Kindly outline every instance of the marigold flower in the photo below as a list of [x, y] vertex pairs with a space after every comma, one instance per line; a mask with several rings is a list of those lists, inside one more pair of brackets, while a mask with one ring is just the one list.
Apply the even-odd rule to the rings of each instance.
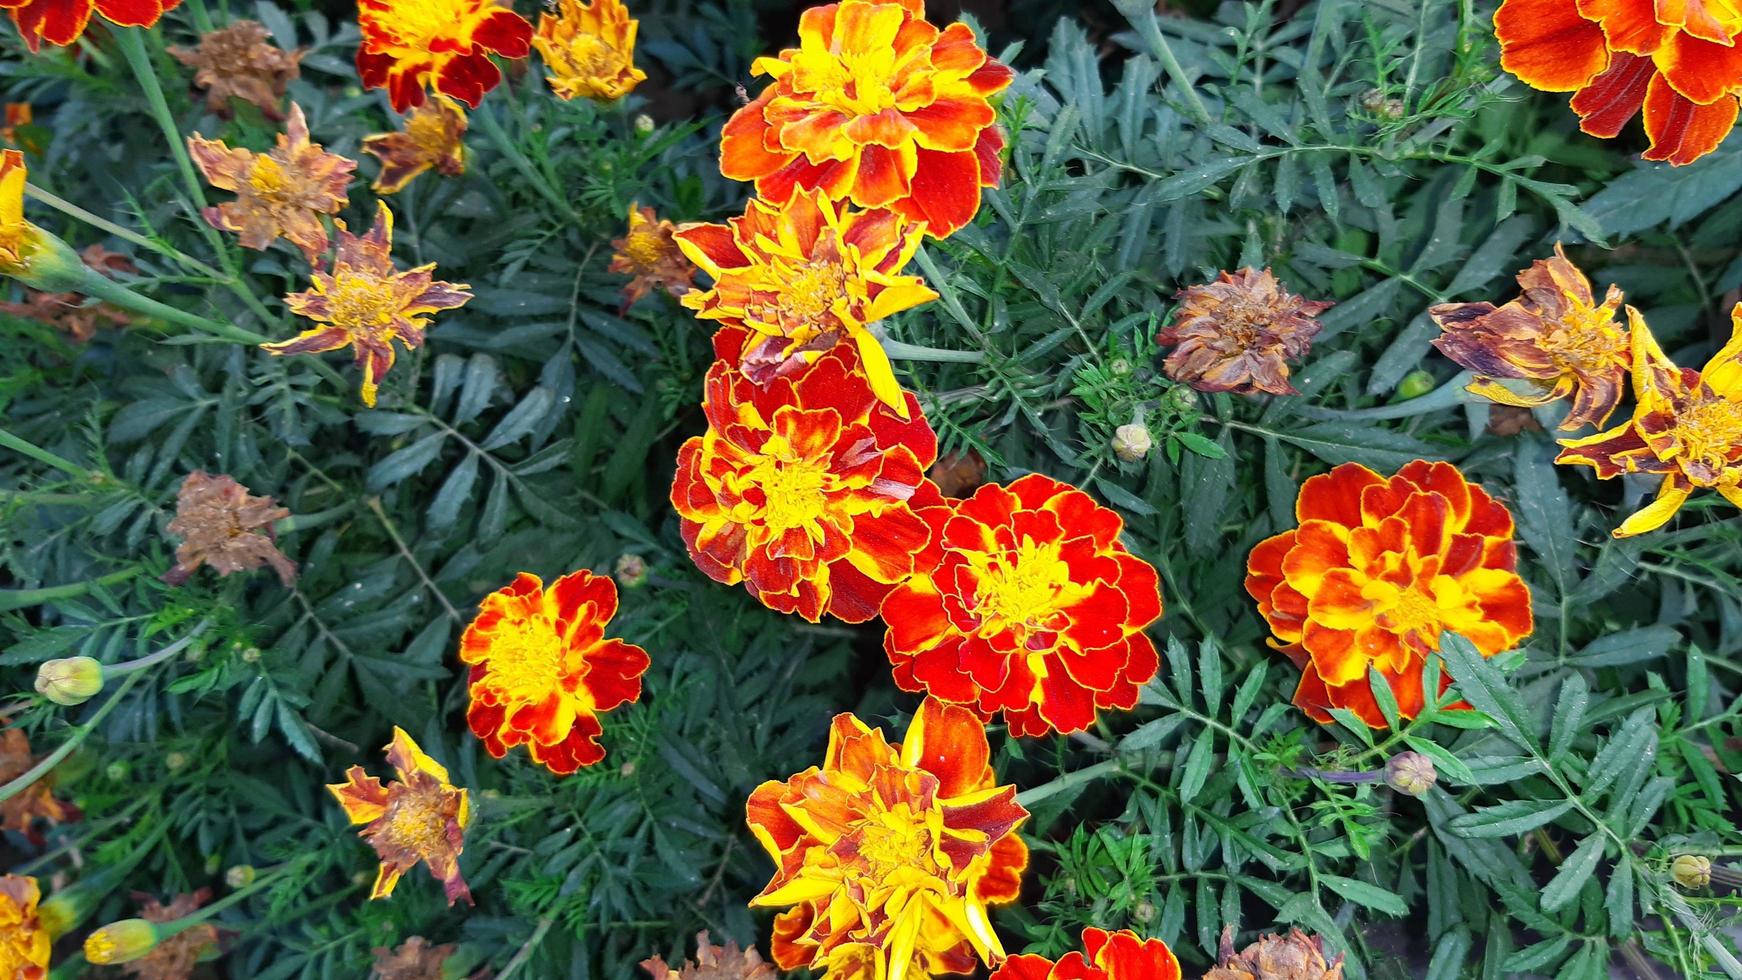
[[695, 224], [677, 231], [676, 238], [684, 253], [715, 281], [711, 288], [686, 294], [682, 302], [704, 319], [747, 328], [756, 334], [742, 355], [740, 368], [759, 384], [845, 342], [854, 345], [876, 395], [899, 414], [905, 411], [906, 397], [870, 324], [938, 297], [920, 278], [898, 274], [922, 244], [922, 229], [887, 208], [857, 213], [817, 192], [798, 190], [779, 205], [752, 199], [743, 216], [729, 219], [729, 225]]
[[171, 585], [183, 584], [202, 565], [209, 565], [222, 576], [270, 565], [287, 588], [296, 581], [296, 565], [276, 547], [274, 523], [290, 516], [290, 510], [279, 506], [270, 496], [255, 496], [229, 475], [212, 476], [197, 469], [186, 477], [178, 492], [176, 517], [166, 526], [170, 533], [184, 538], [176, 550], [177, 563], [162, 578]]
[[191, 159], [213, 187], [238, 194], [236, 200], [204, 209], [203, 216], [215, 228], [236, 233], [241, 247], [263, 250], [280, 236], [298, 247], [312, 264], [328, 249], [328, 237], [320, 215], [335, 215], [343, 209], [357, 162], [328, 152], [310, 141], [306, 120], [299, 105], [291, 104], [285, 132], [277, 136], [274, 149], [261, 155], [195, 134], [186, 140]]
[[[1573, 405], [1561, 428], [1570, 429], [1605, 423], [1621, 399], [1631, 358], [1626, 334], [1615, 318], [1624, 298], [1618, 287], [1610, 285], [1603, 303], [1597, 304], [1590, 283], [1556, 243], [1554, 258], [1536, 261], [1516, 278], [1524, 294], [1499, 308], [1488, 302], [1436, 305], [1428, 313], [1445, 333], [1432, 342], [1444, 355], [1478, 375], [1466, 390], [1507, 406], [1532, 407], [1572, 395]], [[1528, 382], [1529, 392], [1518, 392], [1495, 379], [1516, 379]]]
[[991, 963], [1005, 954], [990, 924], [987, 907], [1016, 900], [1029, 853], [1015, 830], [1030, 814], [1017, 802], [1015, 787], [996, 783], [983, 724], [969, 710], [927, 698], [916, 714], [902, 743], [891, 745], [882, 734], [846, 712], [834, 718], [822, 769], [812, 767], [784, 781], [764, 781], [747, 800], [747, 821], [754, 835], [779, 866], [770, 882], [750, 903], [754, 907], [791, 907], [775, 919], [771, 948], [775, 964], [785, 971], [807, 967], [829, 977], [895, 980], [974, 971], [976, 958]]
[[360, 0], [358, 17], [362, 40], [355, 60], [365, 88], [386, 88], [393, 108], [402, 113], [425, 102], [425, 86], [477, 109], [485, 93], [499, 84], [502, 75], [490, 57], [491, 53], [518, 60], [529, 55], [533, 27], [512, 9], [493, 0]]
[[[201, 922], [182, 929], [169, 936], [158, 934], [148, 951], [124, 964], [123, 972], [140, 980], [182, 980], [193, 976], [196, 964], [219, 948], [221, 936], [218, 928], [209, 922]], [[180, 895], [166, 905], [151, 895], [136, 892], [131, 896], [140, 907], [139, 920], [151, 924], [173, 923], [185, 918], [206, 904], [213, 897], [210, 888], [202, 888], [193, 893]]]
[[722, 947], [712, 944], [708, 931], [703, 930], [696, 935], [697, 951], [694, 962], [682, 961], [679, 967], [672, 967], [660, 956], [651, 957], [639, 964], [652, 980], [777, 980], [777, 974], [754, 947], [741, 951], [735, 942], [730, 940]]
[[270, 31], [258, 21], [242, 18], [223, 28], [202, 34], [195, 49], [172, 45], [167, 51], [185, 66], [196, 69], [194, 85], [206, 91], [207, 110], [226, 119], [232, 115], [230, 98], [256, 105], [271, 121], [283, 118], [279, 105], [291, 82], [299, 77], [303, 51], [286, 51], [268, 42]]
[[1233, 273], [1221, 272], [1214, 282], [1189, 287], [1176, 294], [1182, 305], [1172, 326], [1157, 334], [1156, 343], [1177, 348], [1163, 361], [1167, 377], [1202, 391], [1227, 391], [1250, 396], [1261, 392], [1277, 395], [1294, 394], [1288, 361], [1304, 358], [1321, 327], [1315, 318], [1334, 303], [1305, 300], [1287, 291], [1268, 269], [1245, 268]]
[[1715, 149], [1736, 123], [1742, 84], [1742, 13], [1726, 2], [1638, 0], [1504, 0], [1494, 18], [1503, 67], [1533, 89], [1555, 92], [1575, 91], [1571, 104], [1587, 134], [1611, 139], [1643, 108], [1645, 130], [1651, 142], [1644, 158], [1685, 165]]
[[272, 355], [321, 353], [350, 346], [364, 374], [360, 394], [364, 404], [374, 407], [380, 382], [395, 362], [394, 339], [413, 349], [422, 345], [430, 314], [463, 306], [473, 297], [468, 286], [433, 279], [434, 262], [403, 272], [397, 270], [391, 256], [393, 214], [384, 202], [379, 202], [375, 223], [362, 237], [351, 234], [343, 221], [337, 221], [339, 240], [337, 255], [330, 272], [314, 271], [311, 289], [285, 297], [291, 311], [321, 324], [289, 340], [260, 345]]
[[1088, 926], [1082, 934], [1083, 952], [1070, 952], [1057, 962], [1036, 954], [1019, 954], [1006, 959], [988, 980], [1181, 980], [1182, 972], [1178, 960], [1165, 942], [1158, 939], [1144, 939], [1129, 930], [1114, 932]]
[[1156, 649], [1143, 630], [1163, 614], [1158, 573], [1119, 543], [1122, 520], [1079, 489], [1033, 473], [1006, 486], [983, 485], [970, 498], [920, 510], [931, 532], [915, 573], [890, 594], [880, 610], [887, 626], [884, 642], [899, 687], [975, 707], [984, 717], [1002, 711], [1013, 734], [1034, 736], [1087, 729], [1099, 708], [1129, 709], [1136, 704], [1139, 687], [1154, 675], [1159, 663]]
[[423, 936], [412, 936], [397, 948], [377, 947], [372, 950], [374, 957], [371, 980], [442, 980], [444, 964], [457, 948], [454, 944], [431, 945]]
[[8, 10], [23, 40], [32, 52], [38, 52], [43, 41], [62, 47], [74, 44], [83, 34], [94, 12], [117, 26], [151, 27], [155, 25], [164, 13], [179, 5], [180, 0], [0, 0], [0, 9]]
[[923, 0], [844, 0], [807, 9], [800, 18], [800, 46], [754, 61], [752, 74], [771, 76], [772, 83], [730, 119], [723, 131], [721, 170], [729, 178], [754, 182], [759, 196], [773, 203], [784, 203], [796, 189], [821, 189], [827, 197], [868, 209], [889, 208], [921, 223], [933, 237], [948, 237], [973, 219], [980, 205], [980, 188], [999, 185], [1004, 140], [989, 98], [1009, 86], [1015, 75], [978, 46], [974, 32], [961, 22], [940, 30], [924, 19]]
[[565, 100], [581, 97], [610, 101], [624, 97], [648, 76], [632, 63], [638, 24], [619, 0], [556, 0], [554, 8], [542, 14], [532, 42], [546, 64], [548, 81], [555, 94]]
[[1226, 926], [1221, 937], [1217, 967], [1204, 976], [1204, 980], [1343, 980], [1343, 955], [1327, 958], [1323, 938], [1292, 928], [1286, 936], [1266, 934], [1236, 954], [1232, 926]]
[[391, 743], [386, 747], [387, 762], [394, 767], [399, 781], [386, 785], [357, 765], [347, 770], [345, 783], [327, 785], [353, 825], [365, 825], [359, 835], [375, 849], [381, 861], [370, 899], [388, 898], [403, 875], [421, 861], [442, 884], [450, 906], [461, 898], [474, 903], [457, 865], [470, 815], [467, 789], [453, 787], [446, 769], [425, 754], [407, 733], [395, 726]]
[[53, 942], [37, 916], [41, 889], [34, 877], [6, 874], [0, 876], [0, 976], [9, 980], [46, 980]]
[[24, 217], [23, 204], [27, 183], [27, 169], [22, 152], [15, 149], [0, 150], [0, 275], [12, 276], [31, 288], [47, 291], [63, 291], [83, 281], [86, 271], [75, 253], [59, 238], [30, 222]]
[[6, 102], [3, 107], [3, 115], [0, 115], [0, 142], [24, 150], [39, 151], [39, 147], [24, 134], [23, 130], [33, 123], [33, 109], [29, 102]]
[[877, 401], [848, 346], [827, 353], [803, 371], [759, 385], [735, 370], [747, 332], [728, 328], [715, 339], [720, 359], [707, 374], [704, 405], [710, 428], [681, 446], [671, 496], [691, 558], [707, 576], [726, 585], [742, 584], [768, 607], [816, 622], [826, 613], [852, 623], [870, 620], [891, 588], [914, 571], [916, 553], [925, 545], [927, 528], [912, 508], [942, 501], [923, 474], [936, 457], [936, 439], [912, 395], [906, 395], [906, 421]]
[[613, 255], [607, 272], [633, 277], [622, 289], [622, 306], [625, 310], [655, 289], [662, 289], [672, 296], [681, 297], [692, 289], [696, 269], [680, 247], [675, 237], [676, 227], [671, 221], [658, 218], [654, 209], [631, 203], [628, 215], [628, 227], [625, 236], [612, 241]]
[[1513, 648], [1533, 630], [1529, 588], [1518, 575], [1512, 514], [1450, 463], [1416, 460], [1388, 479], [1351, 462], [1305, 481], [1295, 507], [1300, 526], [1259, 542], [1250, 555], [1245, 586], [1275, 635], [1270, 642], [1304, 671], [1293, 701], [1315, 721], [1330, 721], [1329, 707], [1348, 708], [1374, 728], [1387, 725], [1367, 684], [1370, 665], [1388, 681], [1402, 716], [1410, 719], [1422, 711], [1421, 671], [1445, 631], [1461, 634], [1488, 656]]
[[[0, 801], [0, 831], [13, 831], [22, 835], [34, 846], [40, 847], [44, 842], [43, 836], [36, 828], [36, 820], [43, 820], [53, 824], [67, 823], [79, 820], [82, 815], [78, 808], [54, 797], [52, 790], [52, 774], [46, 775], [4, 801]], [[0, 785], [4, 785], [31, 770], [37, 761], [32, 753], [28, 737], [21, 729], [11, 728], [0, 731]]]
[[363, 152], [376, 156], [383, 166], [371, 188], [378, 194], [392, 194], [402, 189], [414, 178], [432, 168], [443, 175], [451, 177], [463, 174], [465, 169], [465, 151], [464, 138], [468, 125], [464, 112], [448, 98], [438, 97], [410, 110], [402, 131], [371, 135], [364, 138], [361, 145]]
[[1742, 508], [1742, 303], [1733, 308], [1733, 332], [1730, 341], [1698, 371], [1676, 367], [1662, 351], [1642, 316], [1629, 306], [1635, 404], [1633, 418], [1618, 427], [1581, 439], [1563, 440], [1557, 462], [1593, 466], [1599, 478], [1608, 479], [1625, 472], [1662, 474], [1664, 478], [1655, 501], [1626, 519], [1612, 534], [1620, 538], [1653, 531], [1666, 523], [1696, 489], [1715, 489], [1729, 502]]
[[618, 610], [618, 593], [613, 580], [582, 569], [559, 578], [546, 589], [540, 577], [522, 571], [511, 584], [485, 597], [479, 613], [461, 637], [460, 659], [471, 666], [469, 727], [498, 760], [512, 747], [525, 744], [533, 760], [562, 775], [603, 760], [601, 714], [640, 699], [642, 675], [651, 663], [645, 650], [621, 640], [604, 638], [604, 629]]

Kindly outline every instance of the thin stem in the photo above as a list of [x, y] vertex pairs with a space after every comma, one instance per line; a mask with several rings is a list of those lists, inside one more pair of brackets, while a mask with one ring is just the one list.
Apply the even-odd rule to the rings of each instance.
[[14, 451], [61, 470], [80, 479], [89, 479], [93, 472], [66, 459], [12, 434], [4, 429], [0, 429], [0, 446]]
[[532, 162], [509, 137], [493, 111], [480, 111], [472, 116], [495, 146], [532, 185], [537, 192], [554, 206], [570, 221], [576, 224], [581, 224], [581, 217], [567, 200], [561, 196]]
[[497, 976], [497, 980], [508, 980], [530, 957], [535, 948], [541, 943], [554, 924], [554, 918], [545, 917], [538, 920], [535, 930], [529, 938], [520, 948], [515, 955]]
[[984, 351], [950, 350], [906, 343], [889, 339], [882, 339], [881, 345], [888, 356], [897, 359], [952, 363], [983, 363], [986, 358]]
[[226, 279], [222, 272], [164, 243], [133, 231], [67, 201], [35, 184], [28, 184], [26, 190], [27, 196], [115, 237], [155, 252], [181, 264], [193, 271], [219, 281]]
[[404, 558], [414, 569], [426, 589], [431, 592], [442, 606], [449, 619], [456, 622], [460, 621], [461, 617], [457, 610], [428, 575], [412, 553], [395, 526], [379, 502], [379, 498], [371, 497], [366, 502], [368, 507], [376, 516]]
[[95, 589], [119, 583], [141, 574], [142, 568], [134, 567], [112, 573], [95, 579], [34, 589], [0, 590], [0, 612], [30, 607], [52, 601], [84, 595]]
[[1102, 761], [1062, 775], [1048, 782], [1021, 792], [1016, 797], [1017, 803], [1026, 807], [1032, 805], [1049, 797], [1097, 779], [1104, 775], [1117, 771], [1123, 763], [1123, 759], [1115, 758]]
[[233, 324], [226, 324], [179, 309], [141, 295], [93, 270], [86, 269], [86, 274], [77, 287], [76, 291], [140, 313], [162, 319], [228, 340], [254, 345], [270, 342], [270, 338]]

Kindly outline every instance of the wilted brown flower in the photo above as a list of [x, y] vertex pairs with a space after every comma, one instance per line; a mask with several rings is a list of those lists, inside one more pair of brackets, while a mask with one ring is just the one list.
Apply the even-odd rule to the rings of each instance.
[[[207, 922], [193, 925], [157, 942], [147, 955], [120, 965], [124, 972], [141, 980], [186, 980], [191, 977], [196, 963], [219, 945], [220, 935], [217, 927]], [[170, 923], [184, 918], [211, 900], [211, 889], [203, 888], [193, 893], [179, 896], [167, 905], [150, 895], [136, 892], [131, 896], [140, 909], [139, 917], [151, 923]]]
[[1505, 437], [1515, 436], [1524, 431], [1543, 431], [1541, 424], [1537, 422], [1532, 412], [1526, 408], [1497, 404], [1491, 404], [1489, 408], [1489, 415], [1486, 430], [1495, 435]]
[[[10, 830], [23, 834], [33, 845], [41, 846], [43, 838], [35, 828], [35, 820], [42, 819], [54, 823], [65, 823], [79, 820], [82, 814], [76, 807], [55, 798], [52, 792], [52, 774], [39, 779], [0, 804], [0, 831]], [[35, 763], [28, 738], [21, 729], [11, 728], [0, 732], [0, 786], [28, 772]]]
[[[1629, 337], [1617, 317], [1624, 298], [1619, 288], [1611, 284], [1601, 305], [1597, 303], [1590, 283], [1557, 242], [1553, 258], [1537, 261], [1516, 277], [1523, 292], [1520, 297], [1498, 308], [1490, 303], [1440, 304], [1428, 312], [1445, 333], [1432, 344], [1456, 363], [1478, 375], [1466, 390], [1507, 406], [1532, 407], [1571, 395], [1574, 401], [1561, 429], [1604, 424], [1618, 405], [1626, 386], [1631, 360]], [[1507, 387], [1498, 378], [1525, 382], [1526, 392]]]
[[675, 226], [671, 221], [658, 218], [654, 210], [631, 203], [626, 236], [611, 243], [615, 253], [608, 268], [609, 272], [633, 276], [631, 280], [622, 290], [623, 308], [627, 309], [654, 289], [663, 289], [674, 297], [683, 295], [692, 289], [696, 268], [683, 254], [674, 238]]
[[188, 139], [189, 154], [209, 183], [217, 189], [236, 192], [238, 199], [205, 209], [202, 216], [216, 228], [237, 233], [242, 247], [264, 250], [280, 235], [301, 249], [311, 264], [328, 248], [328, 237], [320, 215], [337, 213], [344, 208], [356, 161], [326, 152], [311, 140], [301, 107], [292, 103], [285, 133], [278, 135], [275, 148], [264, 154], [229, 147], [221, 141], [204, 139], [196, 133]]
[[177, 564], [164, 574], [163, 581], [180, 586], [204, 563], [215, 569], [221, 576], [270, 564], [287, 588], [296, 580], [296, 565], [275, 546], [273, 523], [291, 515], [288, 509], [277, 506], [272, 497], [250, 495], [248, 489], [227, 475], [212, 476], [198, 469], [187, 476], [178, 492], [176, 517], [168, 525], [169, 532], [185, 539], [176, 549]]
[[1342, 954], [1327, 960], [1322, 939], [1302, 932], [1297, 928], [1291, 929], [1287, 936], [1265, 935], [1236, 955], [1233, 945], [1233, 927], [1228, 925], [1222, 933], [1218, 966], [1205, 975], [1204, 980], [1343, 980]]
[[741, 951], [735, 942], [729, 940], [723, 947], [711, 944], [709, 933], [704, 930], [696, 935], [697, 949], [695, 962], [684, 960], [679, 967], [671, 967], [658, 955], [639, 964], [655, 980], [775, 980], [776, 973], [772, 965], [764, 961], [754, 947]]
[[466, 116], [454, 101], [439, 95], [410, 110], [402, 131], [371, 135], [364, 138], [360, 148], [381, 160], [382, 168], [371, 188], [378, 194], [391, 194], [403, 189], [413, 178], [432, 168], [445, 176], [460, 176], [465, 170], [465, 148], [463, 139], [468, 127]]
[[[28, 290], [24, 302], [0, 302], [0, 313], [48, 324], [66, 332], [77, 343], [89, 342], [100, 325], [126, 326], [134, 321], [125, 310], [105, 303], [90, 302], [83, 295], [72, 292], [50, 292]], [[92, 244], [80, 253], [86, 266], [104, 272], [133, 272], [137, 269], [125, 255], [108, 251], [98, 244]]]
[[1262, 271], [1246, 268], [1233, 273], [1221, 272], [1215, 282], [1188, 287], [1175, 297], [1183, 303], [1174, 324], [1156, 336], [1157, 344], [1176, 347], [1163, 364], [1168, 377], [1202, 391], [1225, 391], [1246, 395], [1262, 392], [1279, 395], [1298, 393], [1289, 380], [1289, 361], [1304, 358], [1321, 326], [1315, 318], [1334, 303], [1309, 301], [1286, 291], [1267, 267]]
[[373, 980], [442, 980], [444, 963], [457, 949], [454, 944], [432, 945], [422, 936], [412, 936], [396, 948], [378, 947], [373, 950], [375, 959], [371, 976]]
[[926, 476], [936, 484], [939, 491], [947, 498], [966, 497], [986, 482], [987, 465], [985, 459], [974, 449], [968, 448], [963, 450], [945, 453], [928, 469]]
[[195, 50], [173, 45], [167, 50], [181, 63], [196, 70], [194, 85], [205, 90], [208, 110], [226, 119], [232, 115], [230, 101], [232, 97], [258, 106], [270, 120], [277, 121], [285, 118], [277, 106], [291, 82], [299, 76], [303, 50], [288, 52], [269, 43], [270, 31], [257, 21], [244, 19], [202, 35]]

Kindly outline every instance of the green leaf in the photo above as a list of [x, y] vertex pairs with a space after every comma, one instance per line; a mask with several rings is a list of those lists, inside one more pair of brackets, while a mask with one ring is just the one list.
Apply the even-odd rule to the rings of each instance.
[[1369, 665], [1367, 680], [1371, 694], [1389, 729], [1395, 731], [1401, 729], [1401, 719], [1398, 706], [1390, 683], [1376, 667]]
[[1408, 906], [1401, 897], [1394, 892], [1364, 881], [1335, 875], [1326, 874], [1320, 876], [1320, 882], [1345, 899], [1387, 915], [1402, 916], [1408, 913]]
[[447, 433], [438, 431], [430, 434], [388, 455], [370, 468], [366, 481], [370, 491], [378, 493], [419, 473], [437, 458], [447, 437]]
[[1572, 809], [1572, 801], [1513, 800], [1490, 806], [1476, 808], [1473, 812], [1453, 818], [1448, 825], [1452, 832], [1465, 838], [1484, 838], [1519, 835], [1551, 822]]
[[1135, 752], [1154, 747], [1162, 742], [1187, 719], [1186, 715], [1176, 713], [1146, 722], [1125, 736], [1118, 744], [1118, 751], [1123, 752]]
[[1576, 672], [1569, 672], [1561, 687], [1552, 722], [1547, 757], [1551, 763], [1561, 758], [1581, 731], [1580, 726], [1589, 698], [1588, 687], [1582, 675]]
[[1570, 663], [1584, 667], [1601, 667], [1631, 664], [1664, 656], [1682, 637], [1672, 626], [1654, 625], [1607, 634], [1593, 641], [1569, 658]]
[[1465, 699], [1478, 710], [1494, 719], [1504, 733], [1523, 746], [1535, 742], [1526, 733], [1529, 726], [1528, 714], [1522, 702], [1500, 673], [1469, 640], [1456, 634], [1446, 633], [1441, 638], [1440, 651], [1447, 670]]
[[1187, 757], [1179, 785], [1179, 795], [1181, 803], [1190, 803], [1201, 790], [1209, 774], [1214, 761], [1214, 746], [1215, 740], [1210, 730], [1204, 729], [1195, 739]]
[[1575, 574], [1575, 546], [1577, 541], [1567, 497], [1560, 485], [1558, 472], [1552, 461], [1554, 445], [1533, 441], [1530, 445], [1521, 447], [1514, 453], [1514, 483], [1519, 533], [1548, 570], [1555, 582], [1558, 595], [1566, 596], [1570, 582]]
[[1591, 876], [1604, 852], [1605, 836], [1599, 832], [1586, 837], [1572, 853], [1565, 858], [1556, 874], [1543, 889], [1541, 897], [1541, 907], [1546, 912], [1555, 912], [1576, 898], [1580, 889]]

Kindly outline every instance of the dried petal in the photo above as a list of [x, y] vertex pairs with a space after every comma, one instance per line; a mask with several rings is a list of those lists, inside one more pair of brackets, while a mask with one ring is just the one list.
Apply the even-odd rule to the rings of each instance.
[[365, 825], [360, 834], [377, 851], [381, 864], [370, 897], [377, 900], [390, 896], [404, 873], [422, 861], [442, 884], [450, 906], [462, 898], [473, 905], [469, 890], [457, 864], [464, 845], [464, 832], [470, 816], [467, 790], [452, 786], [447, 770], [424, 753], [409, 735], [396, 726], [386, 754], [399, 779], [387, 786], [357, 765], [348, 769], [345, 783], [327, 785], [353, 824]]
[[1298, 393], [1291, 383], [1289, 362], [1303, 359], [1321, 326], [1315, 318], [1334, 303], [1308, 301], [1286, 291], [1267, 268], [1262, 271], [1246, 268], [1233, 273], [1221, 272], [1215, 282], [1189, 287], [1177, 295], [1182, 304], [1173, 324], [1155, 337], [1158, 344], [1176, 347], [1163, 364], [1169, 378], [1202, 391], [1225, 391], [1246, 395], [1261, 393], [1285, 395]]
[[[53, 776], [50, 772], [0, 804], [0, 831], [9, 830], [22, 834], [35, 846], [41, 846], [45, 840], [36, 828], [36, 820], [45, 820], [52, 824], [68, 823], [80, 819], [82, 815], [77, 808], [54, 797], [52, 790]], [[29, 771], [36, 763], [26, 734], [16, 727], [0, 731], [0, 786], [5, 784]]]
[[773, 966], [764, 961], [754, 947], [741, 951], [735, 942], [730, 940], [722, 947], [711, 943], [709, 933], [704, 930], [696, 935], [697, 951], [695, 961], [683, 960], [678, 968], [669, 966], [662, 957], [654, 956], [640, 964], [653, 980], [777, 980], [777, 974]]
[[176, 551], [177, 563], [162, 578], [173, 585], [181, 585], [202, 565], [209, 565], [222, 576], [270, 565], [287, 588], [296, 581], [296, 565], [276, 547], [273, 524], [291, 515], [288, 509], [278, 506], [271, 497], [250, 495], [248, 489], [227, 475], [212, 476], [199, 469], [187, 475], [178, 493], [176, 517], [169, 523], [167, 531], [184, 539]]
[[1264, 935], [1239, 953], [1233, 951], [1233, 926], [1223, 930], [1218, 966], [1205, 975], [1204, 980], [1343, 980], [1342, 955], [1327, 959], [1322, 938], [1301, 932], [1298, 928], [1291, 929], [1287, 936]]
[[302, 108], [292, 103], [285, 133], [277, 135], [275, 148], [264, 154], [229, 147], [221, 141], [204, 139], [197, 132], [187, 140], [190, 157], [212, 187], [236, 193], [237, 199], [204, 209], [203, 215], [213, 227], [237, 233], [240, 246], [262, 251], [280, 236], [300, 248], [307, 260], [314, 264], [329, 245], [321, 215], [335, 215], [344, 208], [356, 161], [327, 152], [311, 141]]
[[290, 82], [299, 77], [303, 50], [288, 52], [269, 43], [270, 31], [257, 21], [244, 19], [202, 35], [196, 48], [170, 47], [168, 52], [184, 65], [195, 69], [195, 86], [205, 90], [208, 110], [226, 119], [232, 114], [230, 100], [234, 98], [258, 106], [270, 120], [283, 119], [278, 102], [286, 94]]
[[696, 268], [684, 254], [674, 236], [676, 228], [670, 220], [659, 219], [654, 210], [631, 203], [625, 237], [611, 241], [614, 253], [607, 271], [632, 277], [622, 292], [624, 310], [655, 289], [662, 289], [672, 296], [681, 297], [692, 289]]
[[380, 159], [382, 168], [371, 188], [379, 194], [395, 194], [421, 173], [433, 168], [446, 177], [464, 174], [465, 164], [464, 136], [468, 127], [466, 116], [459, 106], [447, 98], [439, 96], [411, 110], [402, 131], [366, 136], [362, 142], [362, 150]]
[[375, 957], [371, 980], [443, 980], [443, 965], [456, 949], [454, 944], [432, 945], [422, 936], [412, 936], [397, 948], [377, 947], [372, 951]]

